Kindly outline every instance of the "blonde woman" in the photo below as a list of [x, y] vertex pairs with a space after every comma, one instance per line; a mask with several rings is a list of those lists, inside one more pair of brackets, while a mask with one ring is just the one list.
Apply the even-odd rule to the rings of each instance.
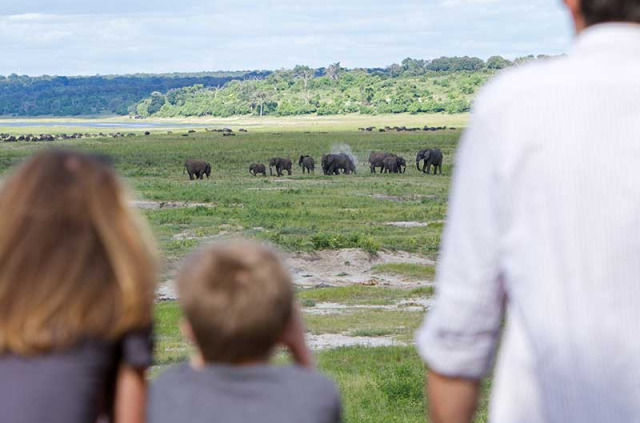
[[128, 422], [143, 422], [146, 399], [145, 370], [151, 363], [151, 328], [155, 266], [155, 251], [146, 230], [130, 207], [124, 188], [111, 168], [100, 158], [75, 152], [54, 150], [38, 154], [19, 167], [0, 190], [0, 408], [2, 421], [32, 423], [67, 423], [105, 421]]

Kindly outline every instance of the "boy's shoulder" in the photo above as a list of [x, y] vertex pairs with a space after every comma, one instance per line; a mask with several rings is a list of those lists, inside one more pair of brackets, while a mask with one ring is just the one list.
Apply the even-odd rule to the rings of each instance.
[[280, 385], [298, 389], [305, 392], [313, 391], [314, 392], [337, 393], [337, 388], [334, 382], [319, 372], [296, 366], [275, 366], [243, 367], [236, 368], [227, 366], [213, 366], [203, 371], [194, 370], [188, 363], [172, 366], [154, 380], [153, 386], [157, 388], [170, 387], [176, 388], [188, 386], [189, 384], [203, 382], [209, 380], [222, 378], [236, 383], [249, 382], [254, 383], [262, 381], [271, 385]]
[[233, 423], [251, 421], [278, 422], [339, 422], [341, 413], [340, 397], [336, 385], [328, 378], [317, 372], [293, 366], [282, 367], [272, 366], [239, 367], [221, 366], [208, 366], [201, 370], [194, 370], [188, 363], [169, 368], [155, 380], [151, 386], [149, 421], [153, 423], [161, 423], [179, 421], [197, 423], [210, 421], [211, 413], [215, 412], [224, 421]]

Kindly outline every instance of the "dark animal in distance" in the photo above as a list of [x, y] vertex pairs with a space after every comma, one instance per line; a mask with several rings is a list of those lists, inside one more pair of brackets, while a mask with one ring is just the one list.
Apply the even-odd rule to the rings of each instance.
[[326, 175], [336, 175], [340, 174], [341, 169], [345, 174], [357, 173], [356, 165], [355, 164], [349, 155], [342, 153], [336, 154], [327, 154], [322, 156], [321, 165], [322, 163], [323, 173]]
[[302, 169], [303, 174], [305, 173], [305, 169], [308, 173], [310, 173], [315, 171], [315, 162], [313, 158], [308, 155], [301, 155], [299, 161], [299, 166], [303, 168]]
[[[428, 148], [419, 151], [416, 157], [416, 166], [419, 171], [421, 170], [423, 173], [429, 174], [432, 165], [434, 168], [434, 175], [439, 173], [441, 176], [442, 172], [442, 168], [443, 156], [442, 151], [436, 148], [432, 149]], [[420, 169], [420, 161], [424, 161], [422, 169]]]
[[209, 179], [211, 172], [211, 165], [205, 161], [201, 160], [187, 159], [184, 164], [183, 174], [184, 176], [185, 170], [189, 175], [190, 180], [198, 179], [202, 180], [205, 174]]
[[288, 173], [288, 175], [292, 175], [292, 161], [287, 158], [283, 158], [278, 157], [270, 159], [269, 163], [270, 175], [274, 175], [272, 169], [274, 166], [276, 169], [277, 176], [282, 176], [285, 169]]
[[382, 173], [384, 169], [384, 164], [383, 162], [385, 158], [390, 157], [397, 157], [395, 154], [386, 152], [372, 152], [369, 157], [368, 162], [370, 163], [371, 173], [376, 173], [376, 168], [380, 167], [380, 173]]
[[264, 164], [260, 163], [252, 163], [249, 168], [249, 171], [252, 176], [257, 176], [257, 174], [261, 174], [266, 177], [266, 168]]

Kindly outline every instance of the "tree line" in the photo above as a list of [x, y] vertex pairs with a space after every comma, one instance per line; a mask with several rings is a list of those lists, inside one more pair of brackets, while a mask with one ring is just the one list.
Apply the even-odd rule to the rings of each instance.
[[250, 77], [263, 77], [270, 72], [218, 72], [216, 73], [186, 74], [141, 74], [122, 76], [92, 76], [84, 77], [44, 76], [34, 77], [14, 74], [7, 76], [0, 76], [0, 115], [19, 116], [69, 116], [111, 114], [127, 115], [132, 107], [155, 91], [167, 91], [171, 89], [200, 84], [207, 86], [221, 86], [232, 80]]
[[471, 98], [479, 86], [498, 70], [539, 58], [529, 56], [510, 61], [498, 55], [485, 61], [472, 57], [445, 57], [429, 60], [407, 58], [400, 63], [381, 68], [365, 68], [347, 69], [336, 63], [317, 69], [301, 65], [294, 68], [269, 71], [217, 72], [74, 77], [56, 76], [33, 77], [13, 74], [6, 77], [0, 75], [0, 115], [19, 116], [71, 116], [108, 114], [168, 117], [185, 116], [278, 115], [365, 113], [436, 112], [457, 113], [469, 110]]

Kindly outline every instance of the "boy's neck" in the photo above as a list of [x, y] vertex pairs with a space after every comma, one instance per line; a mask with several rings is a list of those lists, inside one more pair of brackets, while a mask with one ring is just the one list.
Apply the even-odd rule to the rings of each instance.
[[[253, 359], [239, 362], [235, 363], [224, 363], [225, 365], [233, 367], [248, 367], [265, 365], [269, 364], [270, 357], [263, 359]], [[212, 363], [207, 363], [201, 353], [198, 351], [191, 356], [190, 360], [190, 364], [192, 368], [197, 370], [205, 368], [208, 364]]]

